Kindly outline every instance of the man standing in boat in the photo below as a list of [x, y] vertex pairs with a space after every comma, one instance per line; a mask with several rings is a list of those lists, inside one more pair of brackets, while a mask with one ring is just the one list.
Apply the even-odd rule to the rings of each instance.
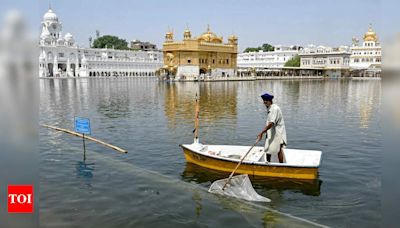
[[266, 93], [261, 96], [267, 109], [267, 117], [266, 126], [258, 136], [258, 139], [261, 140], [265, 132], [266, 134], [266, 139], [264, 151], [265, 151], [267, 157], [266, 158], [269, 163], [271, 160], [271, 156], [277, 157], [275, 156], [278, 155], [279, 162], [283, 164], [284, 160], [283, 147], [286, 146], [287, 142], [286, 132], [285, 125], [283, 117], [281, 110], [279, 106], [273, 103], [274, 96]]

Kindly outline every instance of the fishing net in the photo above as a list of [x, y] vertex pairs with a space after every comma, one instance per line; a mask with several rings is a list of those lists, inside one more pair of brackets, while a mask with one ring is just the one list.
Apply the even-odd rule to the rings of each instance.
[[231, 178], [230, 182], [226, 185], [225, 189], [222, 189], [228, 179], [228, 178], [215, 181], [209, 188], [208, 192], [233, 197], [250, 201], [266, 202], [270, 202], [271, 200], [265, 197], [260, 195], [255, 191], [247, 174], [242, 175], [238, 175]]

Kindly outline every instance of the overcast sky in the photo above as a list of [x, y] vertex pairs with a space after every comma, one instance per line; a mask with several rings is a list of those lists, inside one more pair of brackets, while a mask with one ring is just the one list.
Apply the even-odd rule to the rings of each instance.
[[[63, 24], [63, 33], [70, 32], [81, 46], [88, 46], [88, 36], [94, 36], [97, 28], [102, 35], [110, 34], [116, 35], [129, 41], [135, 39], [152, 42], [161, 47], [168, 26], [173, 29], [176, 40], [181, 40], [183, 36], [183, 31], [187, 24], [194, 35], [198, 35], [205, 31], [208, 23], [216, 35], [223, 36], [225, 40], [230, 34], [235, 33], [239, 38], [239, 46], [240, 50], [250, 46], [258, 46], [264, 43], [289, 45], [294, 44], [304, 45], [311, 44], [334, 46], [351, 45], [351, 38], [355, 36], [361, 39], [371, 23], [381, 39], [393, 34], [394, 30], [399, 31], [399, 12], [400, 4], [395, 1], [361, 0], [287, 0], [272, 1], [250, 0], [204, 0], [200, 1], [178, 0], [144, 0], [140, 1], [114, 0], [84, 0], [80, 1], [70, 0], [47, 1], [37, 0], [11, 0], [7, 2], [3, 0], [0, 7], [1, 13], [12, 8], [21, 10], [31, 26], [39, 34], [43, 14], [48, 10], [49, 2]], [[389, 6], [388, 2], [392, 2], [396, 7]]]

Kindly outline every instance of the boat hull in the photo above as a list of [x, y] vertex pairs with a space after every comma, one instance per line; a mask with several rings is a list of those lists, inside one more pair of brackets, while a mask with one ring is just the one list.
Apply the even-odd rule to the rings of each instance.
[[[250, 164], [242, 163], [237, 170], [236, 173], [253, 175], [258, 176], [279, 177], [283, 178], [306, 179], [318, 179], [318, 167], [300, 167], [280, 166], [276, 166], [269, 164], [262, 165], [260, 164]], [[182, 147], [186, 161], [192, 163], [196, 164], [203, 167], [215, 170], [227, 172], [232, 172], [236, 166], [237, 162], [225, 160], [207, 156], [196, 152], [189, 149], [185, 147]]]

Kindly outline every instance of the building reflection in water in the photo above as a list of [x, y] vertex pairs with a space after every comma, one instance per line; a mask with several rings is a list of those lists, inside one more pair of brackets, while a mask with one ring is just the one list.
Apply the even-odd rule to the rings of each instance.
[[196, 94], [200, 94], [200, 127], [206, 127], [216, 123], [217, 122], [229, 122], [225, 127], [232, 127], [236, 125], [237, 111], [237, 84], [235, 83], [223, 82], [215, 83], [194, 83], [187, 82], [185, 83], [181, 83], [159, 84], [165, 87], [165, 104], [164, 108], [169, 128], [173, 128], [180, 127], [183, 122], [187, 124], [194, 123], [195, 101]]
[[93, 91], [98, 91], [96, 95], [94, 96], [98, 98], [98, 112], [109, 118], [129, 117], [129, 115], [131, 112], [130, 107], [130, 103], [129, 90], [131, 81], [121, 81], [99, 80], [93, 80], [90, 85]]
[[360, 128], [368, 128], [373, 114], [375, 109], [380, 109], [381, 105], [381, 85], [380, 81], [361, 81], [357, 82], [352, 82], [354, 92], [356, 95], [357, 101], [353, 101], [359, 103], [359, 108]]

